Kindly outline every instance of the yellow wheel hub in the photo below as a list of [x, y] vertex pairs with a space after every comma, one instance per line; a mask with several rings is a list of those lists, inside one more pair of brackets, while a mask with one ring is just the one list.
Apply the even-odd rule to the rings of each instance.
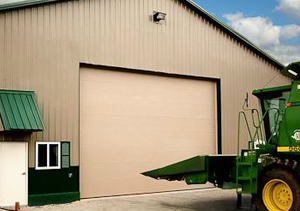
[[288, 184], [283, 181], [279, 179], [275, 179], [271, 180], [264, 186], [263, 191], [263, 200], [264, 204], [269, 211], [289, 211], [292, 206], [293, 202], [293, 194]]

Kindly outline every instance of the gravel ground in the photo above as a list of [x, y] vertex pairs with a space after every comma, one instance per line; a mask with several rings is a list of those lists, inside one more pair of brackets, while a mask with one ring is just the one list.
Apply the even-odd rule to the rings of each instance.
[[180, 191], [167, 193], [149, 194], [134, 196], [111, 197], [95, 199], [83, 200], [68, 204], [58, 205], [51, 205], [36, 207], [21, 207], [22, 211], [73, 211], [122, 211], [126, 210], [131, 211], [234, 211], [241, 210], [250, 211], [250, 197], [243, 197], [243, 204], [244, 208], [236, 209], [236, 195], [235, 190], [205, 189], [207, 190]]

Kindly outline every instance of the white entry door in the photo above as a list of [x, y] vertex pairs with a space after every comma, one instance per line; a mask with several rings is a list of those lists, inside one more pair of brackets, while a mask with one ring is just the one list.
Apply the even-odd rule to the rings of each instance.
[[27, 205], [27, 195], [28, 190], [27, 186], [28, 176], [27, 178], [28, 162], [28, 144], [25, 142], [2, 142], [0, 145], [0, 206], [12, 206], [16, 203], [14, 202], [18, 202], [22, 205]]

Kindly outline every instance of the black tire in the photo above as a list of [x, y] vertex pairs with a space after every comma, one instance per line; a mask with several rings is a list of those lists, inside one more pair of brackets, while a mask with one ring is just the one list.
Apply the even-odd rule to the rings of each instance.
[[282, 180], [284, 182], [289, 186], [292, 192], [293, 196], [293, 202], [291, 207], [288, 211], [300, 211], [300, 188], [299, 184], [295, 175], [292, 171], [285, 167], [280, 165], [276, 165], [271, 168], [268, 168], [268, 170], [262, 172], [262, 173], [259, 178], [258, 187], [258, 193], [256, 199], [256, 206], [258, 211], [274, 211], [272, 210], [268, 210], [264, 203], [263, 196], [263, 190], [266, 184], [270, 181], [276, 179]]

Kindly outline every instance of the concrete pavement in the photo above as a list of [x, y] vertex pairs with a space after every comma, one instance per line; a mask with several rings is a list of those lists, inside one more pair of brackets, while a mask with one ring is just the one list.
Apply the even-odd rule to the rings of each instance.
[[243, 197], [243, 209], [236, 209], [236, 195], [235, 190], [205, 189], [200, 190], [181, 191], [165, 193], [149, 194], [132, 196], [110, 197], [77, 201], [71, 204], [55, 205], [50, 205], [39, 207], [22, 207], [22, 211], [70, 211], [234, 211], [241, 210], [250, 211], [250, 196]]

